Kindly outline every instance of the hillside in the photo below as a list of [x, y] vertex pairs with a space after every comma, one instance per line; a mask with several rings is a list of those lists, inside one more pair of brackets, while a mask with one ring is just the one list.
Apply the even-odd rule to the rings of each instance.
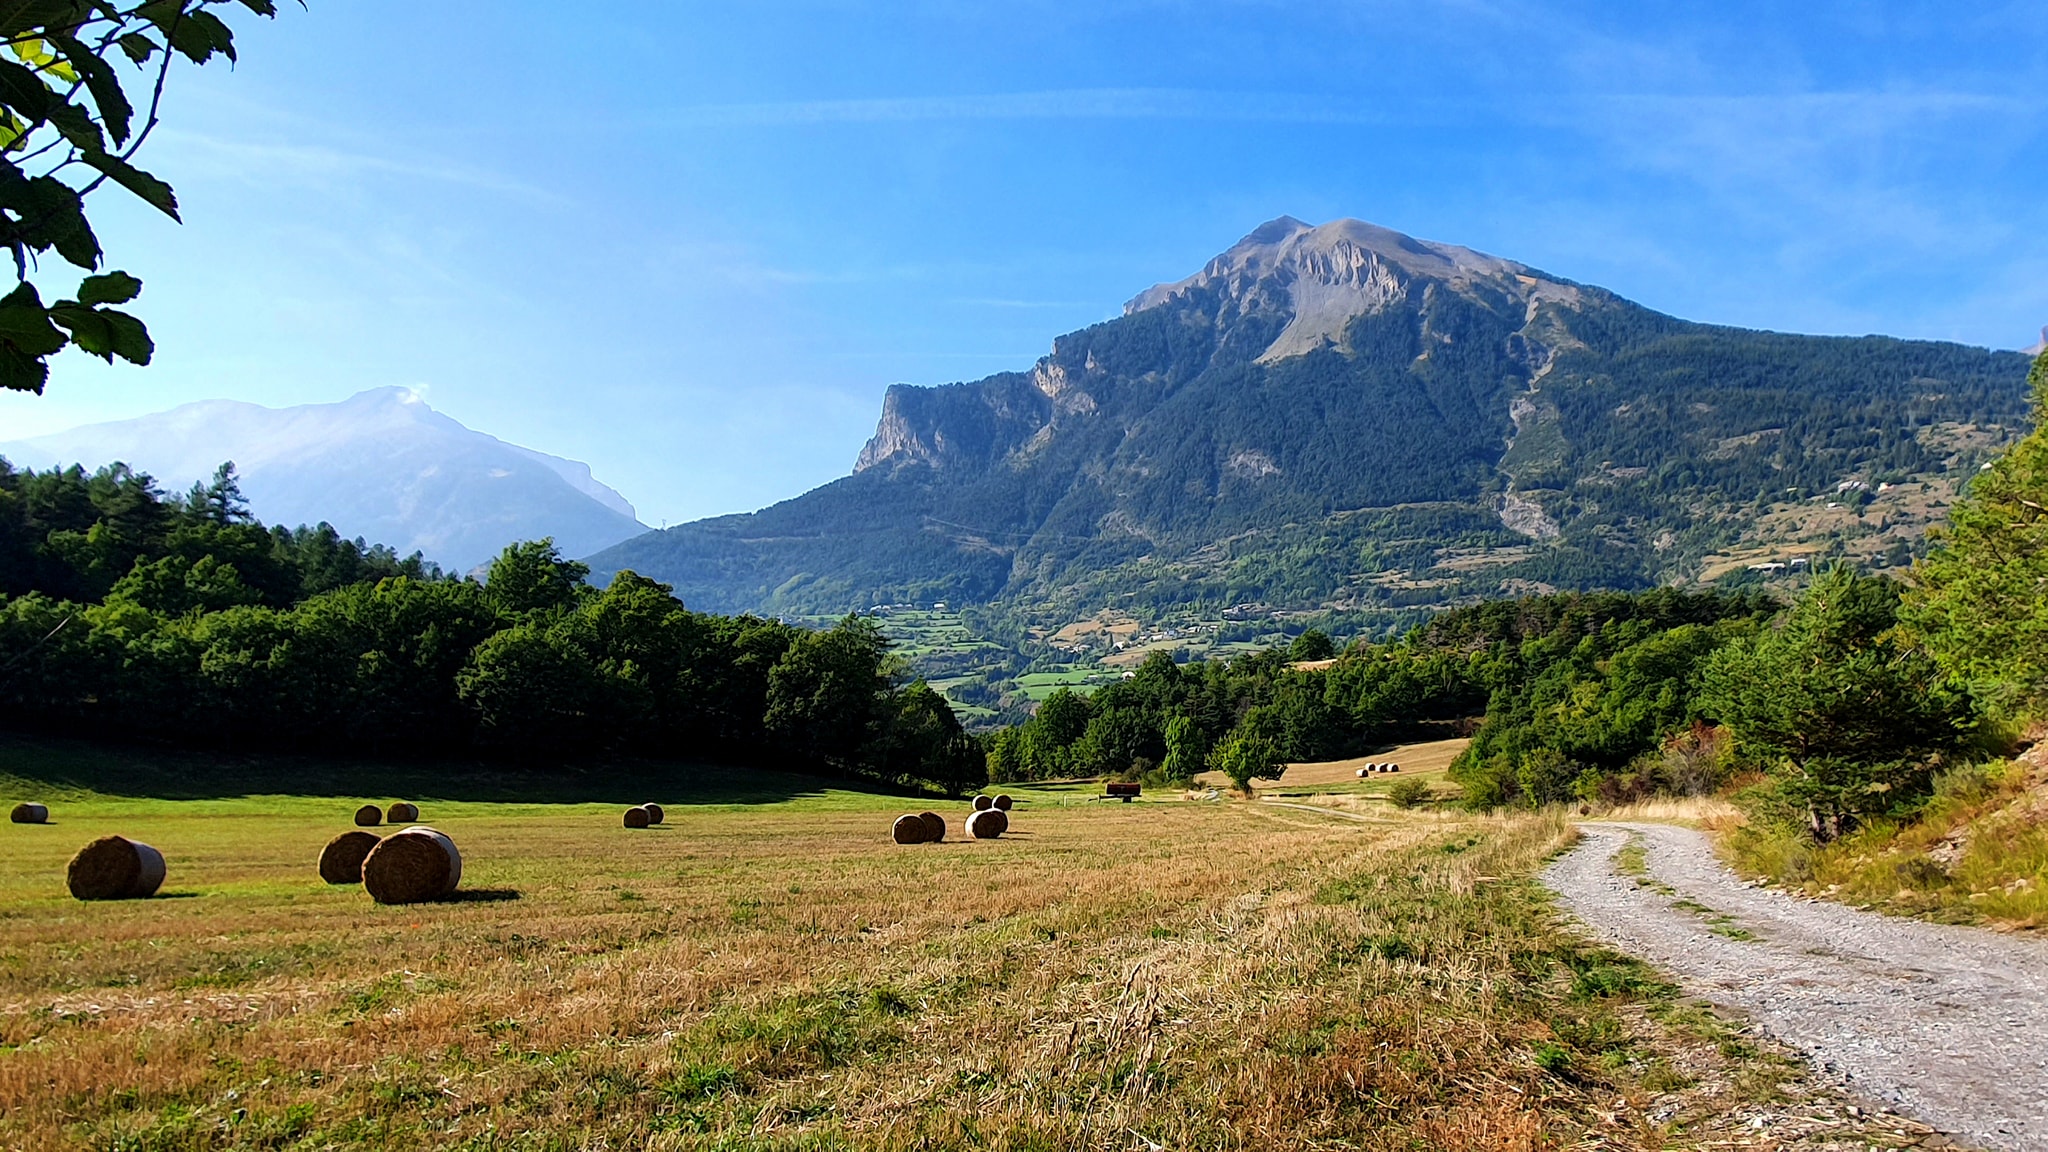
[[703, 520], [639, 537], [591, 557], [599, 576], [626, 566], [673, 584], [690, 604], [713, 610], [838, 611], [880, 602], [1005, 602], [1042, 617], [1114, 605], [1142, 612], [1183, 605], [1384, 610], [1532, 591], [1704, 581], [1836, 547], [1878, 564], [1906, 560], [1964, 475], [2016, 434], [2025, 417], [2025, 356], [1932, 342], [1788, 335], [1692, 324], [1504, 259], [1347, 220], [1314, 227], [1285, 217], [1262, 226], [1190, 278], [1141, 292], [1119, 318], [1062, 337], [1032, 369], [944, 387], [893, 386], [852, 475], [756, 513]]
[[92, 425], [14, 443], [0, 443], [0, 455], [19, 467], [98, 466], [121, 460], [175, 491], [207, 478], [222, 461], [234, 460], [252, 512], [262, 520], [285, 525], [332, 523], [343, 535], [388, 544], [402, 554], [417, 550], [451, 570], [464, 570], [489, 560], [509, 542], [553, 536], [565, 553], [581, 556], [644, 531], [624, 497], [593, 478], [588, 466], [500, 441], [439, 413], [406, 388], [367, 390], [343, 402], [277, 409], [227, 400], [203, 401], [131, 420]]

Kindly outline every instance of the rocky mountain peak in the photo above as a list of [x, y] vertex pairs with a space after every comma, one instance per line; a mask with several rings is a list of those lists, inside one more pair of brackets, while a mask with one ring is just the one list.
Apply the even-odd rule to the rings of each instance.
[[2024, 349], [2025, 354], [2038, 356], [2044, 351], [2048, 351], [2048, 325], [2044, 325], [2041, 330], [2041, 340], [2030, 348]]
[[1426, 241], [1357, 219], [1339, 219], [1316, 227], [1285, 215], [1260, 226], [1188, 279], [1147, 289], [1125, 305], [1126, 316], [1165, 305], [1198, 289], [1217, 288], [1246, 311], [1278, 309], [1290, 314], [1289, 324], [1258, 359], [1269, 362], [1309, 352], [1326, 345], [1343, 346], [1346, 326], [1356, 317], [1373, 314], [1407, 297], [1412, 281], [1423, 280], [1466, 291], [1483, 282], [1526, 304], [1545, 299], [1576, 303], [1579, 290], [1517, 263], [1458, 246]]

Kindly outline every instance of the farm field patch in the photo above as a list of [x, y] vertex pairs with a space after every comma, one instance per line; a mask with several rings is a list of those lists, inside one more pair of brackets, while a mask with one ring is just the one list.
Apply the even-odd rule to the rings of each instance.
[[[224, 780], [187, 799], [81, 788], [89, 769], [32, 744], [0, 747], [5, 788], [48, 795], [53, 823], [0, 832], [0, 1148], [1128, 1147], [1133, 1130], [1165, 1146], [1529, 1148], [1587, 1138], [1648, 1147], [1677, 1116], [1695, 1133], [1739, 1128], [1742, 1109], [1800, 1074], [1677, 1004], [1649, 971], [1564, 932], [1532, 876], [1572, 833], [1558, 820], [1434, 814], [1371, 825], [1232, 802], [1097, 804], [1095, 784], [1017, 788], [1011, 833], [997, 841], [962, 840], [966, 802], [933, 803], [781, 778], [750, 792], [711, 769], [680, 772], [627, 794], [666, 805], [666, 825], [628, 831], [613, 799], [549, 803], [407, 795], [464, 853], [462, 892], [448, 902], [385, 908], [313, 874], [320, 844], [349, 824], [358, 796], [238, 792]], [[62, 865], [78, 844], [112, 831], [161, 847], [170, 871], [159, 899], [83, 904], [63, 895]], [[928, 806], [949, 818], [945, 844], [891, 845], [890, 820]], [[134, 755], [109, 780], [143, 776]]]
[[[1343, 797], [1381, 797], [1397, 781], [1420, 778], [1434, 783], [1440, 794], [1455, 794], [1456, 786], [1445, 779], [1449, 766], [1470, 742], [1469, 738], [1459, 737], [1406, 743], [1361, 757], [1333, 761], [1289, 763], [1279, 780], [1260, 779], [1253, 782], [1256, 796], [1297, 797], [1332, 795]], [[1372, 774], [1360, 779], [1356, 771], [1370, 763], [1398, 763], [1402, 770], [1397, 774]], [[1228, 789], [1233, 786], [1222, 773], [1213, 771], [1200, 774], [1197, 781], [1209, 787]]]

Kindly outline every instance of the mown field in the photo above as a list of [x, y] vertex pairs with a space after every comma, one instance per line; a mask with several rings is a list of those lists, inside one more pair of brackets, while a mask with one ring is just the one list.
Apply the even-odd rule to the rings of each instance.
[[[1564, 931], [1532, 874], [1572, 833], [1557, 819], [1389, 814], [1372, 821], [1232, 802], [1097, 804], [1089, 787], [1024, 791], [1008, 838], [959, 842], [960, 802], [943, 806], [957, 832], [945, 845], [893, 846], [889, 818], [924, 805], [788, 777], [683, 768], [521, 785], [552, 802], [449, 797], [501, 788], [453, 771], [391, 770], [466, 856], [461, 899], [407, 908], [375, 907], [359, 889], [320, 884], [313, 859], [359, 800], [331, 783], [372, 769], [238, 762], [199, 785], [152, 785], [170, 770], [191, 781], [205, 765], [14, 741], [0, 745], [0, 789], [50, 800], [54, 824], [0, 827], [0, 1145], [7, 1149], [1238, 1148], [1475, 1149], [1686, 1146], [1769, 1134], [1751, 1120], [1824, 1093], [1641, 969]], [[156, 900], [82, 905], [63, 893], [63, 862], [80, 844], [114, 831], [162, 848], [171, 874]], [[631, 832], [618, 826], [621, 804], [647, 798], [668, 805], [667, 827]], [[234, 773], [299, 782], [298, 792], [238, 789]]]

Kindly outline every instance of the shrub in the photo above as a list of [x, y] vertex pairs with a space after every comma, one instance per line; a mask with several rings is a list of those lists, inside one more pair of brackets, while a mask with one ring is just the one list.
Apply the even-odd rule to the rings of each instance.
[[1413, 809], [1429, 802], [1432, 797], [1432, 790], [1429, 784], [1419, 779], [1410, 778], [1395, 782], [1388, 792], [1388, 799], [1396, 806], [1403, 809]]

